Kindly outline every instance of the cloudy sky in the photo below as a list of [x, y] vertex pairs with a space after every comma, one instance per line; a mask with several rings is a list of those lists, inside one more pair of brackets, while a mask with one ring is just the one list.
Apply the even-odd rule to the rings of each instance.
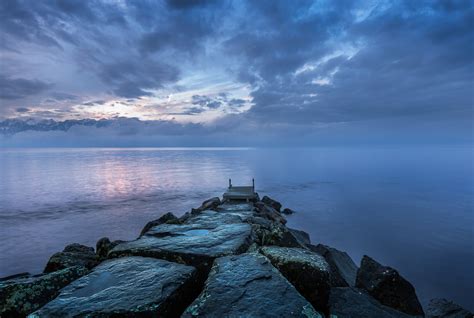
[[0, 5], [0, 120], [15, 119], [50, 119], [56, 122], [85, 119], [106, 120], [108, 125], [85, 126], [78, 124], [66, 131], [54, 132], [25, 131], [21, 138], [9, 136], [7, 141], [10, 146], [22, 138], [60, 139], [66, 135], [69, 141], [84, 138], [89, 142], [103, 136], [103, 144], [121, 144], [118, 139], [143, 145], [151, 144], [182, 145], [239, 145], [291, 143], [323, 143], [411, 141], [471, 142], [472, 138], [473, 105], [474, 15], [473, 1], [212, 1], [199, 0], [139, 1], [114, 0], [88, 1], [75, 0], [35, 1], [1, 0]]

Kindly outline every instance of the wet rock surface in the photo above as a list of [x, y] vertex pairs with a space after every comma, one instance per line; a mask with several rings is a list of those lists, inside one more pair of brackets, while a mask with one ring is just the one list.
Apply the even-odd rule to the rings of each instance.
[[169, 212], [157, 219], [149, 222], [145, 225], [140, 234], [140, 238], [142, 236], [149, 230], [153, 227], [158, 225], [166, 223], [170, 223], [174, 222], [174, 223], [178, 222], [178, 219], [173, 213]]
[[233, 256], [229, 256], [216, 259], [205, 285], [203, 292], [198, 297], [186, 310], [182, 317], [321, 317], [306, 299], [300, 295], [292, 285], [273, 267], [267, 258], [256, 253]]
[[470, 318], [474, 317], [473, 313], [450, 301], [446, 299], [441, 299], [432, 299], [428, 305], [426, 311], [426, 317], [429, 318]]
[[300, 245], [305, 246], [311, 243], [309, 234], [306, 232], [300, 230], [289, 228], [288, 227], [289, 232], [295, 237], [300, 244]]
[[332, 318], [343, 318], [347, 317], [354, 318], [366, 318], [370, 317], [383, 318], [405, 318], [414, 317], [398, 311], [394, 309], [383, 305], [366, 293], [365, 291], [350, 287], [339, 287], [337, 288], [332, 288], [330, 293], [329, 304], [329, 311]]
[[34, 313], [31, 317], [73, 317], [82, 316], [97, 317], [124, 316], [128, 317], [155, 316], [178, 317], [181, 312], [196, 294], [195, 287], [195, 281], [196, 269], [192, 267], [156, 259], [139, 257], [126, 257], [117, 259], [105, 261], [94, 269], [91, 273], [75, 281], [62, 290], [58, 297]]
[[380, 264], [371, 258], [365, 255], [362, 259], [360, 268], [357, 273], [356, 283], [356, 287], [366, 290], [369, 294], [383, 304], [411, 315], [424, 315], [422, 307], [417, 297], [414, 287], [394, 269]]
[[281, 203], [267, 196], [265, 196], [260, 200], [264, 203], [270, 206], [276, 210], [276, 211], [280, 212], [282, 205]]
[[328, 246], [321, 244], [315, 245], [317, 246], [311, 245], [308, 246], [311, 250], [321, 255], [325, 258], [329, 265], [331, 270], [331, 286], [336, 287], [354, 287], [355, 285], [358, 267], [356, 265], [347, 253]]
[[63, 251], [53, 254], [49, 260], [45, 268], [44, 272], [48, 273], [62, 269], [75, 266], [82, 266], [91, 269], [99, 263], [99, 257], [95, 254], [94, 248], [75, 243], [66, 246]]
[[286, 208], [282, 210], [282, 213], [288, 215], [294, 214], [295, 212], [295, 211], [289, 208]]
[[51, 300], [59, 294], [60, 289], [64, 287], [76, 279], [88, 273], [87, 268], [76, 266], [60, 270], [52, 273], [35, 276], [23, 275], [19, 277], [7, 279], [0, 282], [0, 317], [22, 317], [36, 310]]
[[327, 313], [327, 303], [329, 298], [330, 282], [330, 271], [329, 266], [323, 257], [313, 252], [304, 249], [279, 247], [270, 246], [268, 247], [262, 247], [260, 250], [271, 262], [296, 288], [305, 298], [309, 300], [314, 307], [320, 312]]
[[112, 243], [108, 237], [102, 237], [104, 238], [99, 239], [96, 244], [96, 253], [100, 259], [106, 259], [109, 252], [109, 251], [119, 244], [126, 242], [121, 240], [112, 241]]
[[[246, 223], [241, 223], [239, 216], [225, 215], [213, 211], [214, 215], [209, 215], [205, 214], [201, 217], [196, 217], [188, 220], [186, 224], [164, 224], [153, 227], [143, 236], [137, 240], [120, 244], [109, 252], [109, 257], [116, 257], [126, 255], [131, 255], [146, 256], [160, 258], [196, 266], [210, 266], [214, 258], [226, 255], [235, 254], [245, 252], [252, 242], [252, 235], [251, 226]], [[235, 222], [230, 222], [232, 218]]]

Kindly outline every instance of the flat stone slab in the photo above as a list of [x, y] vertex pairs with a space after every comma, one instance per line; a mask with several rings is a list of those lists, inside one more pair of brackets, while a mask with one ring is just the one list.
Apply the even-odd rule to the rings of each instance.
[[[223, 222], [224, 219], [218, 217], [208, 218], [203, 217], [200, 219], [196, 217], [190, 224], [164, 224], [153, 227], [140, 238], [134, 241], [123, 243], [118, 245], [110, 251], [109, 256], [114, 257], [126, 255], [130, 255], [145, 256], [159, 258], [195, 266], [210, 266], [215, 258], [227, 255], [238, 254], [246, 251], [252, 242], [252, 232], [251, 225], [237, 221], [235, 223], [227, 222]], [[212, 212], [218, 214], [218, 212]]]
[[92, 272], [75, 281], [63, 289], [59, 296], [34, 313], [29, 317], [66, 317], [89, 316], [93, 317], [117, 315], [130, 317], [141, 316], [175, 316], [180, 314], [180, 307], [185, 306], [192, 300], [187, 298], [193, 288], [196, 269], [192, 267], [152, 258], [134, 257], [125, 257], [106, 261], [97, 266]]
[[266, 257], [257, 253], [248, 253], [235, 256], [229, 256], [216, 259], [206, 282], [204, 290], [200, 295], [186, 310], [182, 317], [314, 317], [322, 317], [303, 296], [301, 296], [291, 284], [274, 268]]
[[226, 203], [219, 205], [217, 208], [218, 211], [253, 211], [254, 209], [254, 205], [251, 203]]
[[331, 289], [329, 302], [330, 306], [329, 310], [331, 317], [337, 318], [338, 317], [365, 318], [369, 317], [386, 318], [405, 318], [414, 317], [383, 305], [369, 295], [364, 291], [349, 287], [339, 287]]
[[308, 299], [315, 308], [321, 312], [326, 313], [330, 289], [330, 270], [329, 266], [323, 257], [306, 249], [271, 246], [261, 247], [260, 250], [271, 262], [296, 288], [302, 295]]

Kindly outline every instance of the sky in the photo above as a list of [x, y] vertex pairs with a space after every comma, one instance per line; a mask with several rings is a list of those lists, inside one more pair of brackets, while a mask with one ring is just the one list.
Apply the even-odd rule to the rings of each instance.
[[224, 146], [426, 143], [473, 143], [474, 1], [244, 1], [170, 0], [166, 1], [82, 0], [29, 1], [1, 0], [0, 5], [0, 103], [0, 146], [30, 145], [165, 146]]

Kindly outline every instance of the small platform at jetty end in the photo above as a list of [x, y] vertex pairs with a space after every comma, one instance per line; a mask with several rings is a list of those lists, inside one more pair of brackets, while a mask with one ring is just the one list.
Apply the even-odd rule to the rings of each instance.
[[229, 179], [229, 186], [227, 190], [223, 195], [223, 199], [225, 200], [232, 201], [254, 201], [258, 200], [258, 195], [255, 191], [255, 182], [253, 178], [252, 181], [252, 186], [233, 186], [232, 183], [231, 179]]

